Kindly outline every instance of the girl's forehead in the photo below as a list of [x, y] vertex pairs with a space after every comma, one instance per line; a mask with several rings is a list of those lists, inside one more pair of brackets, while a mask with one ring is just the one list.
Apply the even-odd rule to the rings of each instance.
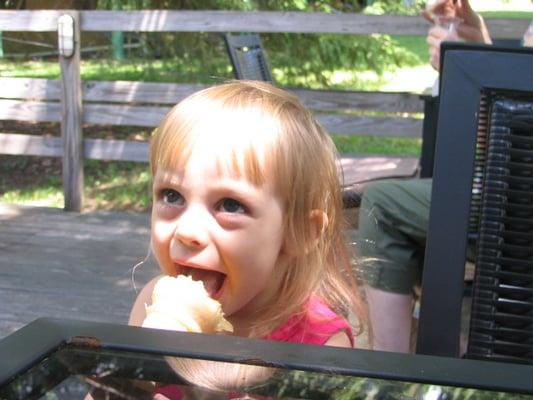
[[241, 112], [218, 112], [211, 115], [207, 114], [193, 124], [189, 133], [191, 137], [194, 151], [207, 151], [214, 157], [222, 161], [248, 156], [252, 153], [263, 162], [266, 155], [276, 141], [280, 130], [278, 124], [274, 119], [257, 112]]
[[233, 141], [236, 146], [240, 142], [245, 142], [253, 139], [254, 141], [271, 138], [279, 133], [279, 124], [277, 119], [256, 107], [249, 107], [247, 108], [215, 108], [211, 110], [207, 110], [196, 117], [192, 125], [192, 132], [195, 136], [202, 137], [206, 137], [210, 140], [221, 141]]

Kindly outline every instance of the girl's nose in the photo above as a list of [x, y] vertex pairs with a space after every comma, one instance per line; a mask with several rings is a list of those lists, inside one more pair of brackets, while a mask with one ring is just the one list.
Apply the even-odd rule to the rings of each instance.
[[185, 210], [176, 222], [174, 236], [183, 246], [201, 248], [207, 246], [207, 231], [208, 217], [198, 210], [191, 209], [189, 210]]

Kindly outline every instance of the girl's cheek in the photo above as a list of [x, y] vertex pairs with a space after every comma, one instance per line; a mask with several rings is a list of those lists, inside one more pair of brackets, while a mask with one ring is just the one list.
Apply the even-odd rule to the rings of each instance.
[[166, 220], [173, 219], [179, 214], [180, 208], [166, 204], [162, 201], [158, 201], [155, 206], [155, 211], [153, 214], [153, 218], [161, 219]]
[[151, 235], [151, 246], [155, 257], [158, 262], [159, 266], [163, 269], [165, 269], [165, 265], [170, 262], [170, 256], [169, 254], [170, 244], [173, 234], [173, 224], [165, 223], [161, 221], [156, 221], [152, 224]]

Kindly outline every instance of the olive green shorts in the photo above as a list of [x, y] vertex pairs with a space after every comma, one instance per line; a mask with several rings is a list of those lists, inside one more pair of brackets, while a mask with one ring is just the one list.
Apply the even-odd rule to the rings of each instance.
[[432, 179], [420, 179], [400, 180], [380, 180], [365, 189], [359, 213], [359, 223], [357, 245], [359, 260], [359, 266], [365, 283], [373, 287], [398, 294], [410, 294], [414, 286], [420, 283], [423, 265], [428, 223]]

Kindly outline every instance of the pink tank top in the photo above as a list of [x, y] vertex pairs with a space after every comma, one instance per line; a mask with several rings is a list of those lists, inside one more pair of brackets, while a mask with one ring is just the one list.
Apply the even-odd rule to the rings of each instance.
[[266, 339], [270, 340], [309, 344], [324, 345], [331, 337], [340, 332], [344, 332], [348, 335], [352, 347], [354, 347], [354, 342], [352, 329], [347, 320], [333, 311], [317, 297], [312, 297], [308, 304], [307, 311], [303, 316], [297, 315], [290, 318], [287, 322], [267, 336]]

